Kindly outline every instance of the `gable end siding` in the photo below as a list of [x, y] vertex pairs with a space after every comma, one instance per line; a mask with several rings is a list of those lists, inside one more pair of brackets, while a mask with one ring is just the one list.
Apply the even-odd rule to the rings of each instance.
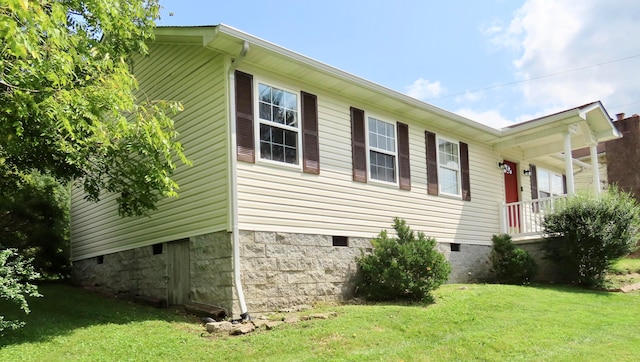
[[223, 57], [197, 47], [162, 45], [150, 45], [150, 57], [136, 59], [136, 75], [145, 98], [181, 101], [185, 110], [174, 117], [175, 124], [186, 155], [193, 163], [192, 167], [178, 165], [173, 177], [180, 186], [178, 198], [164, 199], [158, 205], [158, 209], [150, 213], [151, 217], [122, 218], [118, 216], [115, 195], [105, 195], [98, 204], [86, 202], [81, 191], [77, 188], [72, 191], [71, 230], [72, 261], [188, 237], [227, 229], [228, 186], [227, 119], [226, 75], [223, 70]]

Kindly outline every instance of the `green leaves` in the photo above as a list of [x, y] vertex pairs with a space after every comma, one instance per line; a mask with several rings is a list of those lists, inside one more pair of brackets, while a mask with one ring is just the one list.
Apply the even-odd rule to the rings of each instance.
[[634, 198], [614, 187], [610, 187], [607, 192], [597, 197], [586, 194], [579, 194], [558, 205], [554, 211], [546, 215], [543, 224], [547, 238], [544, 245], [547, 256], [559, 264], [570, 281], [590, 287], [597, 287], [602, 285], [607, 270], [616, 260], [629, 254], [635, 246], [640, 236], [640, 208]]
[[157, 100], [135, 99], [137, 82], [129, 72], [128, 59], [137, 54], [147, 54], [145, 42], [153, 37], [153, 28], [159, 13], [158, 1], [45, 0], [36, 2], [10, 0], [0, 7], [0, 96], [0, 136], [0, 154], [12, 168], [23, 170], [34, 169], [50, 173], [60, 180], [75, 180], [84, 187], [89, 199], [97, 201], [105, 191], [119, 194], [121, 215], [141, 215], [153, 209], [160, 198], [177, 195], [177, 184], [170, 178], [178, 162], [188, 164], [177, 136], [171, 117], [183, 107], [179, 103]]
[[[35, 285], [27, 282], [36, 279], [39, 275], [34, 270], [30, 263], [30, 260], [26, 260], [16, 253], [16, 249], [0, 249], [0, 298], [7, 300], [16, 304], [26, 313], [30, 312], [26, 299], [29, 296], [40, 296]], [[4, 316], [0, 315], [0, 336], [5, 329], [16, 329], [23, 326], [23, 322], [12, 320], [5, 320]]]
[[396, 232], [397, 238], [390, 238], [385, 230], [381, 231], [378, 237], [371, 241], [374, 246], [373, 253], [358, 258], [359, 275], [357, 283], [357, 293], [371, 300], [382, 300], [405, 299], [427, 302], [432, 301], [431, 291], [436, 289], [446, 281], [451, 269], [443, 254], [439, 253], [435, 248], [436, 243], [435, 239], [427, 238], [422, 232], [414, 233], [404, 220], [395, 217], [393, 226]]

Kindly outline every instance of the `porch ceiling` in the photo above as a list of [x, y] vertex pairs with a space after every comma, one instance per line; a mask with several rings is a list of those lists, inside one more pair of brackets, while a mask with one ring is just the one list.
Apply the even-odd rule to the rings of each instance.
[[493, 144], [494, 149], [501, 151], [515, 151], [521, 153], [524, 159], [533, 159], [554, 157], [564, 151], [564, 135], [568, 132], [571, 136], [571, 143], [572, 149], [578, 149], [620, 137], [620, 135], [600, 102], [594, 102], [589, 104], [516, 125], [503, 129], [504, 136], [498, 141]]

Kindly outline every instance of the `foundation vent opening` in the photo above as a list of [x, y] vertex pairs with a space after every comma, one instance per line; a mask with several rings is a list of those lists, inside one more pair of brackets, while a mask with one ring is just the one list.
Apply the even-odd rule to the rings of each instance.
[[158, 255], [163, 253], [163, 245], [162, 243], [158, 243], [153, 245], [152, 246], [153, 255]]
[[332, 236], [332, 240], [333, 246], [344, 247], [348, 247], [348, 237], [344, 236]]

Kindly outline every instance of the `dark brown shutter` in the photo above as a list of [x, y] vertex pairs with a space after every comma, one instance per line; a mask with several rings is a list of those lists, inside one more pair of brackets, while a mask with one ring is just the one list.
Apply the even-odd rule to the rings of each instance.
[[366, 143], [365, 130], [364, 111], [353, 107], [350, 108], [351, 118], [352, 148], [353, 180], [359, 182], [367, 182], [366, 155]]
[[237, 159], [240, 161], [255, 163], [254, 133], [253, 116], [253, 79], [252, 75], [235, 70], [235, 85], [236, 127]]
[[427, 161], [427, 186], [428, 194], [433, 195], [438, 195], [438, 176], [437, 153], [436, 138], [434, 133], [425, 130], [426, 155]]
[[411, 190], [410, 162], [409, 149], [409, 142], [408, 125], [403, 123], [397, 122], [398, 144], [399, 185], [399, 187], [404, 190]]
[[470, 186], [469, 158], [468, 148], [468, 144], [460, 141], [460, 152], [461, 174], [461, 179], [462, 199], [465, 201], [471, 201]]
[[567, 194], [567, 179], [566, 175], [563, 174], [562, 176], [563, 188], [563, 194]]
[[317, 96], [305, 92], [301, 92], [302, 122], [303, 163], [303, 172], [315, 174], [319, 174], [320, 170], [319, 159], [318, 119]]
[[538, 199], [538, 193], [537, 176], [537, 172], [536, 167], [534, 164], [530, 164], [529, 167], [530, 174], [531, 194], [531, 199]]

